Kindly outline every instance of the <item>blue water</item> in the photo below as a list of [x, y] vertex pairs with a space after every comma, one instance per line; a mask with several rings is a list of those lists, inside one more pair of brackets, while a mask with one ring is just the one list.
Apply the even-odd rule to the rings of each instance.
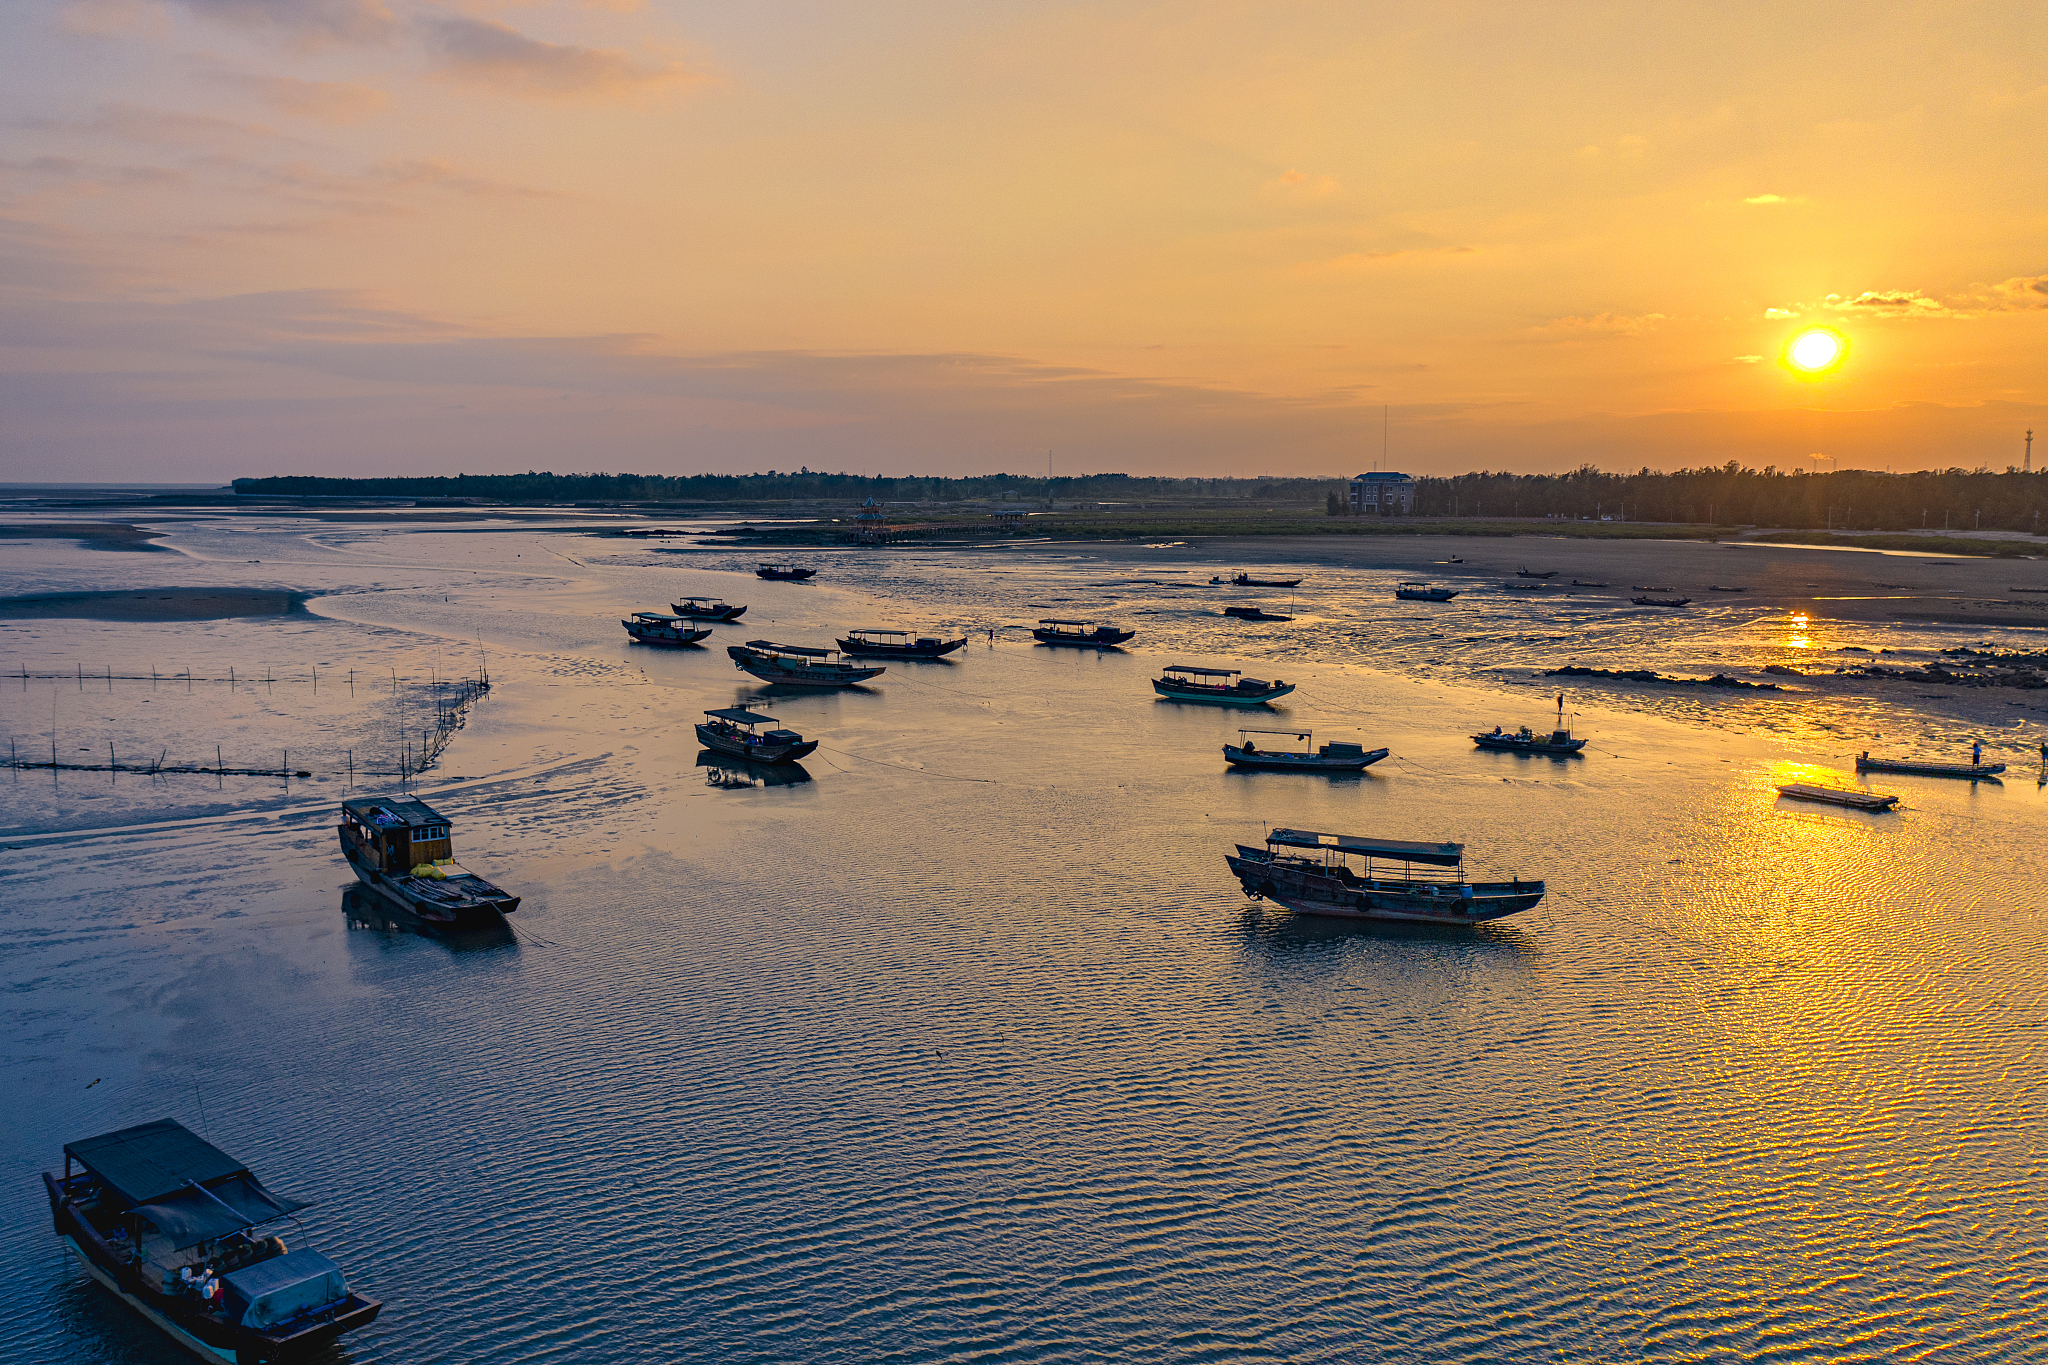
[[[1149, 584], [1107, 605], [1148, 610], [1171, 649], [1100, 655], [1030, 647], [1017, 628], [1055, 595], [1101, 603], [1104, 563], [1000, 552], [963, 583], [956, 556], [852, 559], [817, 585], [755, 584], [687, 557], [621, 556], [581, 538], [197, 525], [158, 557], [39, 549], [42, 584], [253, 582], [248, 576], [325, 592], [304, 620], [0, 629], [7, 669], [169, 657], [387, 669], [403, 685], [486, 650], [495, 683], [420, 790], [453, 817], [463, 860], [526, 897], [513, 936], [458, 943], [351, 925], [331, 818], [347, 783], [330, 758], [390, 719], [297, 683], [185, 699], [124, 681], [81, 746], [303, 735], [319, 776], [294, 785], [27, 774], [10, 779], [0, 905], [9, 1117], [0, 1192], [0, 1336], [10, 1360], [170, 1362], [177, 1353], [59, 1254], [36, 1177], [68, 1139], [170, 1114], [247, 1160], [276, 1189], [318, 1201], [299, 1229], [388, 1307], [334, 1361], [1743, 1360], [2041, 1359], [2044, 910], [2032, 772], [1996, 788], [1898, 778], [1902, 810], [1882, 818], [1788, 806], [1771, 784], [1843, 767], [1843, 739], [1797, 715], [1920, 737], [1964, 719], [1883, 699], [1729, 697], [1682, 704], [1573, 693], [1590, 756], [1570, 764], [1474, 753], [1469, 728], [1545, 720], [1541, 680], [1488, 670], [1547, 661], [1481, 618], [1456, 654], [1426, 655], [1361, 605], [1391, 569], [1334, 567], [1312, 631], [1233, 638]], [[1327, 926], [1244, 900], [1221, 856], [1271, 823], [1467, 843], [1477, 871], [1548, 879], [1537, 910], [1466, 933]], [[1245, 719], [1149, 698], [1159, 664], [1238, 659], [1300, 685], [1271, 723], [1390, 746], [1395, 756], [1352, 781], [1226, 773], [1217, 749]], [[730, 667], [722, 643], [899, 621], [983, 630], [953, 664], [898, 665], [864, 693], [776, 697]], [[737, 698], [824, 742], [801, 783], [764, 786], [699, 765], [689, 722]], [[628, 646], [615, 619], [688, 590], [754, 603], [706, 652]], [[1796, 648], [1769, 611], [1729, 608], [1705, 644], [1670, 626], [1630, 627], [1668, 660]], [[62, 686], [34, 681], [0, 715], [24, 736]]]

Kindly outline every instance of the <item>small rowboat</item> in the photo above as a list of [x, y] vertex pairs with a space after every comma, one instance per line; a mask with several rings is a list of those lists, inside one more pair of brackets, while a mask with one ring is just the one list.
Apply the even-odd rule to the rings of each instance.
[[688, 618], [649, 612], [637, 612], [629, 619], [621, 619], [622, 627], [638, 642], [653, 645], [672, 646], [693, 645], [712, 634], [711, 627], [694, 625]]
[[1631, 598], [1633, 605], [1666, 608], [1680, 608], [1688, 605], [1692, 599], [1685, 597], [1662, 598], [1642, 595]]
[[672, 611], [678, 616], [694, 619], [728, 622], [736, 621], [748, 608], [744, 605], [730, 605], [720, 599], [709, 597], [688, 597], [671, 605]]
[[1273, 580], [1255, 579], [1241, 572], [1230, 578], [1214, 577], [1209, 581], [1213, 585], [1225, 585], [1263, 587], [1281, 587], [1290, 588], [1299, 586], [1301, 579], [1285, 580]]
[[1549, 579], [1557, 576], [1558, 571], [1549, 571], [1541, 572], [1531, 571], [1524, 567], [1517, 570], [1517, 576], [1522, 578], [1537, 579]]
[[1854, 789], [1847, 789], [1795, 783], [1778, 785], [1777, 789], [1782, 796], [1792, 799], [1839, 806], [1871, 812], [1888, 811], [1897, 804], [1899, 797]]
[[1710, 585], [1708, 590], [1723, 593], [1740, 593], [1748, 591], [1746, 586], [1736, 586]]
[[963, 648], [966, 642], [965, 637], [949, 640], [932, 637], [917, 636], [905, 631], [877, 628], [854, 629], [838, 641], [842, 651], [849, 655], [926, 659], [935, 659]]
[[760, 563], [756, 570], [757, 576], [765, 580], [784, 581], [804, 581], [816, 575], [816, 569], [780, 563]]
[[1243, 677], [1241, 671], [1174, 665], [1163, 670], [1163, 676], [1153, 681], [1154, 690], [1166, 699], [1236, 706], [1260, 705], [1292, 693], [1296, 687], [1277, 679], [1271, 682]]
[[2005, 764], [1963, 763], [1951, 763], [1903, 759], [1872, 758], [1866, 751], [1857, 758], [1856, 768], [1860, 772], [1868, 771], [1968, 779], [1974, 781], [1994, 779], [2006, 770]]
[[1257, 734], [1286, 735], [1308, 745], [1313, 743], [1313, 733], [1254, 729], [1240, 730], [1241, 744], [1223, 746], [1224, 757], [1232, 767], [1271, 771], [1310, 772], [1359, 772], [1388, 755], [1389, 750], [1384, 748], [1368, 751], [1353, 743], [1328, 743], [1314, 750], [1261, 749], [1250, 737]]
[[759, 640], [740, 646], [729, 646], [727, 651], [737, 667], [770, 684], [825, 688], [851, 686], [883, 674], [887, 669], [851, 664], [839, 650], [794, 646]]
[[1572, 586], [1579, 587], [1587, 587], [1604, 588], [1610, 586], [1609, 583], [1580, 580], [1575, 578], [1572, 582]]
[[1235, 606], [1223, 608], [1223, 615], [1237, 619], [1268, 621], [1292, 621], [1293, 617], [1286, 615], [1266, 612], [1262, 607], [1252, 606]]
[[1455, 598], [1461, 590], [1438, 587], [1414, 587], [1405, 586], [1397, 588], [1395, 595], [1398, 600], [1447, 602]]
[[1031, 633], [1037, 641], [1049, 645], [1100, 648], [1119, 645], [1134, 637], [1135, 631], [1123, 629], [1117, 626], [1089, 621], [1046, 618]]

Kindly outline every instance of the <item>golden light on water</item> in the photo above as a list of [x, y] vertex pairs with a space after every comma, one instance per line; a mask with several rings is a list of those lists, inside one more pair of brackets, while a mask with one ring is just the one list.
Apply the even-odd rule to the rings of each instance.
[[1800, 333], [1792, 339], [1786, 349], [1785, 358], [1788, 365], [1797, 372], [1808, 375], [1818, 375], [1838, 367], [1847, 355], [1847, 340], [1839, 333], [1827, 328], [1813, 328]]
[[1792, 613], [1788, 622], [1791, 632], [1787, 642], [1788, 648], [1805, 649], [1811, 647], [1811, 640], [1808, 633], [1809, 619], [1805, 613]]

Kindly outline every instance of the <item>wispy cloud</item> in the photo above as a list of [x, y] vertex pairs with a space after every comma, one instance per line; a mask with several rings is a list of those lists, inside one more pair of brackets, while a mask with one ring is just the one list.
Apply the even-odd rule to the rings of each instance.
[[1983, 298], [1988, 306], [2003, 310], [2048, 308], [2048, 274], [2010, 278], [1984, 291]]
[[1659, 313], [1632, 315], [1604, 312], [1596, 315], [1561, 317], [1532, 329], [1536, 334], [1553, 339], [1586, 339], [1640, 335], [1667, 320], [1666, 315]]
[[1849, 313], [1859, 313], [1891, 317], [1943, 317], [1958, 316], [1957, 311], [1941, 301], [1916, 290], [1874, 290], [1851, 296], [1828, 295], [1821, 305], [1828, 310]]
[[333, 42], [367, 44], [387, 41], [397, 32], [397, 20], [382, 0], [179, 0], [188, 10], [201, 17], [245, 29], [272, 30], [307, 46]]
[[292, 77], [262, 75], [204, 64], [199, 77], [210, 84], [252, 97], [281, 113], [332, 124], [359, 124], [373, 117], [387, 107], [390, 97], [380, 88], [354, 83], [304, 80]]
[[1765, 193], [1743, 198], [1742, 203], [1753, 206], [1778, 206], [1801, 202], [1804, 196], [1784, 196], [1774, 193]]
[[1766, 320], [1788, 320], [1798, 316], [1800, 310], [1776, 307], [1767, 307], [1764, 316]]
[[428, 45], [438, 59], [439, 71], [448, 76], [522, 97], [551, 100], [613, 100], [656, 92], [702, 79], [678, 62], [641, 60], [619, 50], [550, 43], [529, 37], [504, 24], [491, 20], [452, 16], [428, 21], [425, 27]]

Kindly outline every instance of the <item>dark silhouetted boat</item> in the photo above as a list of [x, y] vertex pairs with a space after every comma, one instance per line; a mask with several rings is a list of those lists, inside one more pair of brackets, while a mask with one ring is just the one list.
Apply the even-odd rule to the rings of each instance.
[[916, 659], [935, 659], [965, 647], [965, 637], [951, 640], [918, 635], [902, 630], [867, 628], [852, 630], [838, 641], [841, 650], [848, 655]]
[[757, 576], [762, 579], [778, 581], [799, 581], [808, 580], [816, 574], [816, 569], [784, 563], [760, 563], [756, 570]]
[[795, 646], [756, 639], [741, 646], [729, 646], [727, 651], [737, 667], [766, 682], [782, 685], [822, 688], [846, 687], [869, 680], [886, 672], [884, 667], [853, 664], [837, 649]]
[[1068, 620], [1045, 618], [1030, 632], [1038, 642], [1050, 645], [1100, 648], [1119, 645], [1133, 638], [1136, 631], [1122, 629], [1115, 625], [1082, 620]]
[[1537, 734], [1526, 726], [1511, 734], [1496, 726], [1493, 731], [1472, 734], [1473, 742], [1482, 749], [1506, 752], [1557, 755], [1576, 754], [1586, 746], [1587, 740], [1574, 738], [1564, 720], [1562, 693], [1557, 698], [1558, 717], [1554, 730], [1548, 734]]
[[1748, 590], [1746, 586], [1709, 585], [1709, 591], [1724, 593], [1742, 593]]
[[1234, 767], [1272, 771], [1307, 772], [1359, 772], [1388, 755], [1388, 749], [1367, 750], [1355, 743], [1328, 743], [1314, 750], [1305, 747], [1301, 750], [1260, 748], [1252, 735], [1278, 735], [1291, 737], [1307, 746], [1313, 744], [1313, 733], [1255, 729], [1240, 730], [1241, 744], [1223, 746], [1223, 757]]
[[502, 923], [502, 916], [516, 910], [521, 900], [453, 862], [450, 821], [414, 796], [347, 799], [342, 804], [343, 819], [338, 828], [342, 850], [358, 880], [367, 888], [404, 908], [429, 927], [451, 930], [490, 928]]
[[1973, 761], [1969, 763], [1955, 763], [1909, 759], [1872, 758], [1867, 751], [1859, 755], [1856, 765], [1858, 772], [1868, 771], [1965, 779], [1975, 781], [1994, 780], [2006, 770], [2006, 765], [1999, 763], [1986, 764], [1981, 761], [1982, 750], [1979, 744], [1973, 751]]
[[638, 642], [652, 645], [671, 646], [693, 645], [713, 634], [711, 627], [694, 625], [689, 618], [649, 612], [635, 612], [632, 617], [621, 621], [622, 627]]
[[55, 1231], [93, 1278], [189, 1352], [216, 1365], [302, 1360], [377, 1319], [382, 1304], [352, 1291], [337, 1263], [310, 1249], [289, 1250], [281, 1238], [260, 1231], [309, 1205], [269, 1191], [244, 1164], [168, 1118], [65, 1144], [63, 1177], [43, 1173]]
[[1226, 585], [1260, 587], [1281, 587], [1288, 588], [1297, 587], [1303, 580], [1298, 578], [1290, 580], [1269, 580], [1252, 578], [1248, 574], [1242, 572], [1230, 578], [1214, 577], [1209, 581], [1213, 585]]
[[[1545, 893], [1544, 882], [1473, 883], [1462, 879], [1463, 846], [1455, 843], [1418, 843], [1277, 828], [1267, 835], [1264, 848], [1242, 845], [1225, 859], [1248, 897], [1266, 899], [1298, 913], [1346, 918], [1468, 924], [1499, 918], [1535, 906]], [[1361, 858], [1362, 868], [1355, 871], [1347, 859]]]
[[1609, 583], [1580, 580], [1575, 578], [1572, 582], [1572, 586], [1579, 587], [1583, 587], [1604, 588], [1610, 586]]
[[1689, 604], [1692, 599], [1688, 597], [1659, 597], [1644, 595], [1638, 595], [1630, 599], [1634, 605], [1667, 608], [1680, 608]]
[[719, 622], [735, 621], [746, 612], [748, 606], [727, 604], [720, 599], [709, 597], [689, 597], [672, 604], [672, 610], [677, 616]]
[[1398, 600], [1442, 602], [1447, 602], [1455, 598], [1461, 590], [1438, 587], [1404, 587], [1397, 588], [1395, 595]]
[[1224, 608], [1222, 614], [1235, 619], [1269, 621], [1290, 621], [1295, 619], [1289, 615], [1268, 612], [1264, 608], [1257, 606], [1235, 606]]
[[1236, 706], [1260, 705], [1291, 693], [1296, 687], [1277, 679], [1270, 682], [1243, 677], [1241, 671], [1174, 665], [1163, 670], [1163, 676], [1152, 681], [1158, 695], [1174, 700]]
[[793, 730], [779, 728], [760, 733], [755, 728], [761, 725], [780, 726], [776, 718], [743, 708], [736, 707], [704, 711], [708, 721], [695, 724], [696, 736], [707, 749], [755, 762], [771, 764], [793, 762], [809, 755], [818, 747], [818, 741], [809, 741]]
[[1548, 571], [1540, 572], [1528, 570], [1524, 567], [1517, 570], [1517, 577], [1532, 579], [1548, 579], [1556, 577], [1559, 571]]

